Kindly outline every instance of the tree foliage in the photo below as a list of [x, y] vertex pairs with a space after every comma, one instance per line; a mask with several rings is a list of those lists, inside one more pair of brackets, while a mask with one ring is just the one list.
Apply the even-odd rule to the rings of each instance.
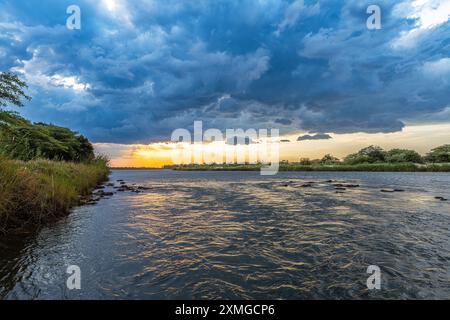
[[320, 160], [320, 164], [330, 165], [332, 164], [336, 164], [340, 163], [340, 160], [332, 155], [331, 154], [327, 154]]
[[24, 161], [40, 158], [55, 160], [74, 161], [78, 162], [90, 160], [94, 158], [94, 150], [92, 144], [84, 137], [66, 128], [47, 124], [39, 123], [34, 124], [23, 118], [14, 112], [0, 111], [0, 154], [11, 159], [26, 160]]
[[308, 158], [300, 158], [299, 163], [302, 165], [311, 165], [312, 163], [312, 161]]
[[390, 163], [422, 163], [426, 162], [437, 163], [450, 163], [450, 143], [433, 149], [424, 157], [423, 157], [417, 152], [413, 150], [403, 149], [393, 149], [386, 152], [381, 148], [377, 146], [372, 146], [362, 149], [356, 153], [348, 155], [344, 160], [344, 163], [354, 165], [368, 163], [381, 163], [385, 162]]
[[385, 162], [386, 160], [386, 153], [381, 147], [377, 146], [370, 146], [362, 149], [356, 153], [348, 155], [344, 160], [345, 163], [351, 164], [374, 163], [381, 162]]
[[28, 88], [25, 82], [21, 80], [15, 75], [11, 73], [5, 72], [0, 72], [0, 109], [7, 106], [9, 103], [15, 106], [22, 107], [23, 105], [22, 99], [31, 100], [31, 97], [25, 94], [24, 89]]
[[0, 76], [0, 156], [5, 156], [11, 159], [26, 160], [41, 158], [56, 160], [75, 161], [79, 162], [94, 159], [94, 150], [92, 144], [84, 137], [69, 129], [52, 125], [41, 123], [34, 124], [18, 115], [17, 113], [6, 111], [2, 111], [1, 108], [11, 104], [19, 107], [23, 106], [22, 99], [32, 99], [23, 92], [27, 87], [26, 83], [22, 81], [14, 74], [1, 71]]
[[402, 163], [406, 162], [419, 163], [423, 163], [423, 159], [421, 155], [417, 152], [413, 150], [401, 149], [392, 149], [386, 153], [386, 162], [393, 163]]
[[450, 144], [448, 144], [432, 149], [425, 157], [428, 162], [437, 163], [446, 163], [450, 162]]

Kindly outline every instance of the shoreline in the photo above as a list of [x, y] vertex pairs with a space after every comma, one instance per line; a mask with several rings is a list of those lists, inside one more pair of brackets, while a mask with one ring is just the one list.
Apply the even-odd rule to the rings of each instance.
[[[373, 164], [345, 165], [346, 164], [332, 165], [280, 165], [279, 172], [442, 172], [450, 172], [450, 163], [420, 165], [412, 163], [391, 164], [383, 163], [375, 163]], [[197, 166], [176, 166], [164, 168], [176, 171], [257, 171], [261, 171], [261, 165], [232, 165], [228, 166], [206, 165], [199, 165]]]

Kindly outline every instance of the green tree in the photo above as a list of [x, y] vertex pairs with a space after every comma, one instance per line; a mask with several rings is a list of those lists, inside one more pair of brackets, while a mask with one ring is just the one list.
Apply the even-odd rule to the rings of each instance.
[[66, 128], [40, 123], [34, 124], [13, 112], [0, 111], [0, 154], [8, 157], [12, 159], [27, 160], [42, 158], [54, 160], [77, 161], [83, 161], [90, 160], [94, 158], [93, 146], [86, 138]]
[[392, 163], [412, 162], [413, 163], [422, 163], [423, 159], [421, 155], [417, 152], [413, 150], [401, 149], [392, 149], [386, 153], [386, 161]]
[[302, 165], [311, 165], [312, 163], [312, 161], [308, 158], [300, 158], [299, 162], [301, 166]]
[[385, 162], [386, 158], [386, 153], [381, 147], [377, 146], [370, 146], [362, 149], [356, 153], [348, 155], [344, 160], [345, 163], [352, 164], [368, 163]]
[[22, 107], [23, 105], [22, 99], [31, 100], [31, 97], [25, 94], [24, 89], [28, 88], [25, 82], [21, 81], [17, 76], [11, 73], [5, 72], [0, 72], [0, 109], [7, 106], [9, 104], [16, 105], [14, 106]]
[[83, 136], [66, 128], [42, 123], [32, 123], [25, 119], [15, 112], [2, 110], [1, 109], [9, 104], [11, 104], [19, 107], [23, 106], [22, 99], [30, 100], [31, 98], [25, 94], [24, 89], [28, 87], [25, 82], [21, 81], [15, 74], [4, 73], [0, 73], [0, 156], [6, 156], [12, 159], [26, 160], [30, 160], [38, 158], [44, 158], [54, 160], [77, 161], [84, 161], [91, 160], [95, 157], [93, 145]]
[[78, 144], [77, 153], [81, 156], [77, 159], [78, 161], [89, 160], [93, 159], [95, 157], [94, 152], [94, 148], [90, 141], [85, 137], [82, 135], [80, 135], [75, 138], [78, 140]]
[[427, 161], [435, 163], [446, 163], [450, 162], [450, 144], [448, 144], [433, 149], [429, 152], [425, 158]]
[[337, 164], [340, 163], [340, 160], [332, 155], [330, 154], [326, 154], [320, 161], [321, 164], [329, 165], [333, 164]]

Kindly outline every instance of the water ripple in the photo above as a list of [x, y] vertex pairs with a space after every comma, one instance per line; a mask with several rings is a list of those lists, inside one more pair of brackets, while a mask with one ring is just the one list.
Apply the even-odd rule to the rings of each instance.
[[[25, 298], [206, 299], [275, 299], [448, 298], [450, 294], [450, 235], [449, 204], [436, 201], [435, 195], [450, 197], [448, 189], [450, 178], [449, 174], [355, 173], [283, 173], [276, 177], [261, 177], [253, 173], [215, 172], [202, 173], [159, 171], [114, 171], [112, 178], [153, 187], [142, 194], [119, 193], [109, 199], [104, 199], [95, 206], [78, 208], [73, 214], [36, 234], [1, 240], [0, 298]], [[65, 289], [65, 267], [70, 264], [79, 264], [83, 273], [83, 289], [75, 293]], [[366, 267], [374, 264], [382, 268], [382, 291], [369, 291], [366, 286]], [[357, 184], [361, 186], [337, 192], [335, 183]], [[381, 188], [400, 188], [406, 191], [399, 193], [381, 193]]]

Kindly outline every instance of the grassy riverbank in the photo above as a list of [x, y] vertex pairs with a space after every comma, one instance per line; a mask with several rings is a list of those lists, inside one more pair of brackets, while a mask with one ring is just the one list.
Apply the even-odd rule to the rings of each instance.
[[66, 215], [73, 206], [79, 203], [83, 196], [87, 195], [95, 186], [106, 179], [109, 171], [106, 159], [95, 159], [85, 163], [79, 163], [44, 160], [34, 160], [26, 162], [17, 160], [9, 160], [0, 157], [0, 234], [12, 228], [18, 228], [30, 225], [37, 226], [44, 222], [56, 217]]
[[[436, 164], [394, 163], [369, 163], [367, 164], [344, 164], [324, 165], [320, 164], [312, 165], [286, 164], [280, 164], [279, 171], [356, 171], [379, 172], [450, 172], [450, 163]], [[261, 165], [190, 165], [188, 166], [172, 166], [170, 169], [184, 171], [258, 171], [261, 169]]]

